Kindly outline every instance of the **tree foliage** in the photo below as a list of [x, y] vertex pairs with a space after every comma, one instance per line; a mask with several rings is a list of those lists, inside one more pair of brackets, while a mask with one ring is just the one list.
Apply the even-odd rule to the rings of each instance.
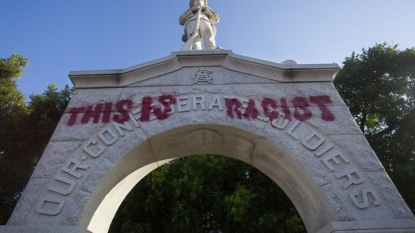
[[357, 123], [369, 142], [407, 203], [414, 213], [415, 207], [415, 108], [415, 48], [407, 49], [400, 51], [398, 45], [392, 46], [382, 43], [367, 49], [363, 49], [361, 54], [352, 53], [351, 57], [347, 57], [334, 83]]
[[28, 60], [22, 56], [13, 54], [9, 59], [0, 59], [0, 179], [0, 224], [5, 224], [10, 216], [26, 185], [32, 173], [68, 103], [74, 91], [67, 86], [64, 90], [58, 91], [56, 84], [49, 85], [44, 93], [35, 95], [33, 94], [29, 97], [30, 101], [26, 103], [24, 94], [18, 89], [15, 80], [21, 77], [24, 73], [23, 67], [28, 64]]
[[305, 232], [305, 229], [297, 212], [288, 198], [278, 186], [261, 172], [249, 165], [234, 159], [217, 155], [199, 155], [180, 158], [160, 167], [152, 172], [136, 185], [122, 204], [112, 224], [110, 232], [158, 232], [201, 232], [243, 233], [252, 232]]
[[[11, 200], [18, 198], [18, 194], [23, 188], [19, 178], [19, 172], [23, 172], [18, 170], [15, 174], [12, 170], [10, 165], [17, 163], [16, 167], [21, 166], [21, 162], [18, 160], [14, 162], [17, 157], [21, 157], [21, 155], [12, 156], [10, 151], [14, 150], [19, 142], [16, 139], [16, 130], [22, 118], [27, 112], [27, 108], [24, 95], [17, 89], [16, 79], [20, 78], [24, 72], [23, 68], [27, 66], [29, 60], [19, 55], [13, 54], [9, 59], [0, 59], [0, 179], [0, 223], [5, 223], [14, 207], [15, 203]], [[26, 168], [22, 169], [24, 173]]]
[[19, 55], [13, 54], [10, 58], [6, 59], [0, 59], [0, 126], [1, 124], [0, 131], [1, 138], [0, 143], [0, 157], [4, 152], [5, 150], [11, 146], [5, 138], [11, 136], [13, 128], [12, 126], [15, 124], [16, 117], [20, 116], [26, 112], [26, 107], [24, 94], [17, 89], [16, 79], [19, 79], [25, 72], [22, 68], [26, 67], [28, 63], [27, 59]]

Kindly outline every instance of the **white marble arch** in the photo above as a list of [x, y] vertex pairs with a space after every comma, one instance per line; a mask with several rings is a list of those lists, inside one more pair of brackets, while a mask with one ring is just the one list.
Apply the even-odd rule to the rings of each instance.
[[161, 164], [184, 155], [209, 153], [232, 157], [252, 165], [268, 176], [282, 188], [296, 207], [305, 223], [308, 232], [415, 232], [415, 218], [402, 199], [352, 118], [346, 107], [331, 83], [338, 69], [337, 64], [304, 65], [288, 62], [279, 64], [236, 55], [229, 51], [200, 51], [196, 52], [178, 52], [162, 59], [125, 69], [116, 70], [71, 72], [70, 76], [77, 90], [48, 145], [24, 193], [7, 225], [0, 227], [0, 232], [92, 232], [97, 233], [106, 232], [119, 205], [125, 196], [138, 181]]

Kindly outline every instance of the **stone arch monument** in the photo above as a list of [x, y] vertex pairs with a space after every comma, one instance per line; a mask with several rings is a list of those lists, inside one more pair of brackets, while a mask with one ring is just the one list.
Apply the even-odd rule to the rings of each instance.
[[84, 233], [88, 232], [101, 233], [107, 232], [114, 215], [125, 196], [140, 179], [163, 163], [181, 156], [202, 153], [218, 154], [232, 157], [250, 164], [264, 173], [279, 185], [293, 202], [304, 221], [308, 232], [319, 233], [342, 232], [415, 232], [415, 219], [355, 123], [347, 108], [331, 83], [339, 67], [335, 64], [303, 65], [290, 61], [279, 64], [236, 55], [230, 51], [210, 50], [174, 52], [170, 56], [126, 69], [93, 71], [76, 71], [68, 74], [77, 89], [7, 225], [0, 228], [0, 232], [42, 233], [47, 232]]

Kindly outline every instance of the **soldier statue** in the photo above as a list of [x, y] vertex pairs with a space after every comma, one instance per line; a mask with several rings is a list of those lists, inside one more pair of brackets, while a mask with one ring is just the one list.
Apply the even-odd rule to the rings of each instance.
[[181, 50], [202, 50], [201, 42], [203, 39], [203, 47], [205, 50], [218, 49], [222, 49], [216, 46], [215, 38], [216, 32], [215, 23], [219, 22], [219, 14], [207, 6], [207, 0], [190, 0], [189, 9], [179, 17], [179, 24], [184, 26], [184, 34], [182, 37], [183, 42], [185, 42]]

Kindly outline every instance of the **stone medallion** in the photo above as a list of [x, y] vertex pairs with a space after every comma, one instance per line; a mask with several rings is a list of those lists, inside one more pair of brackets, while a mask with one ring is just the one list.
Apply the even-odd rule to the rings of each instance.
[[214, 131], [206, 129], [201, 129], [203, 130], [198, 130], [191, 133], [186, 137], [185, 142], [186, 146], [190, 149], [195, 151], [206, 150], [211, 150], [216, 149], [221, 147], [223, 143], [223, 137], [218, 133]]

